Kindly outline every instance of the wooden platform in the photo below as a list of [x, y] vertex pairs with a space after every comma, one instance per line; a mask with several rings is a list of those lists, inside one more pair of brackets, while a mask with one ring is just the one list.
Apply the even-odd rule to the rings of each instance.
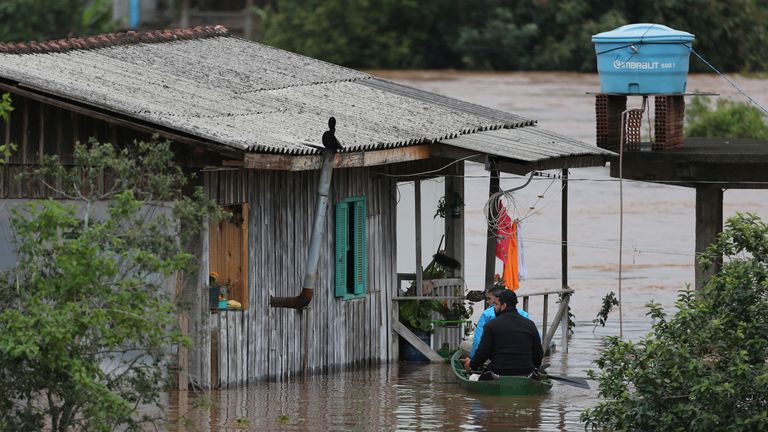
[[[747, 189], [768, 189], [768, 141], [745, 139], [703, 138], [687, 138], [682, 147], [660, 151], [650, 151], [650, 145], [638, 151], [625, 151], [623, 155], [623, 178], [642, 181], [665, 183], [688, 187], [697, 187], [704, 186], [732, 189], [738, 188]], [[618, 178], [618, 155], [611, 158], [610, 176]]]

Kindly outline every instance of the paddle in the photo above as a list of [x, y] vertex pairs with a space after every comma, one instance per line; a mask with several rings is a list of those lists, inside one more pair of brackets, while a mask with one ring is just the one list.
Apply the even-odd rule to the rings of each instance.
[[587, 389], [591, 389], [586, 379], [581, 378], [560, 376], [547, 374], [543, 377], [553, 380], [561, 382], [564, 384], [569, 385], [580, 388]]
[[561, 382], [564, 384], [569, 385], [580, 388], [586, 389], [590, 389], [589, 384], [586, 379], [582, 378], [553, 375], [546, 373], [545, 369], [549, 367], [549, 364], [542, 364], [539, 368], [539, 372], [543, 374], [547, 378], [557, 381]]

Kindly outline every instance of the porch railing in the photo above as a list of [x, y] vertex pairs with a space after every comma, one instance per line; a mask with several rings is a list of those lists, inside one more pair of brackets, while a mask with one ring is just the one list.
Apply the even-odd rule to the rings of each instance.
[[[543, 338], [542, 345], [546, 354], [549, 350], [556, 331], [560, 324], [562, 332], [561, 346], [563, 350], [567, 350], [568, 320], [568, 310], [570, 295], [575, 291], [571, 289], [561, 289], [559, 290], [554, 290], [520, 294], [519, 297], [522, 298], [522, 309], [529, 312], [529, 301], [531, 297], [543, 297], [542, 313], [541, 318], [541, 331]], [[549, 304], [549, 295], [560, 295], [562, 299], [554, 318], [550, 325], [548, 320]]]
[[[574, 290], [570, 289], [560, 289], [518, 294], [522, 304], [522, 309], [529, 313], [530, 301], [531, 297], [542, 297], [542, 306], [540, 318], [540, 326], [542, 337], [542, 345], [546, 353], [550, 351], [551, 344], [558, 328], [561, 328], [562, 335], [561, 344], [562, 349], [567, 351], [568, 319], [568, 309], [570, 297]], [[394, 299], [395, 303], [402, 301], [412, 301], [422, 299], [436, 300], [440, 301], [463, 300], [465, 296], [458, 296], [454, 294], [456, 288], [460, 288], [460, 292], [464, 294], [464, 280], [459, 278], [432, 279], [435, 286], [429, 295], [415, 295], [405, 296], [401, 290]], [[439, 349], [445, 341], [452, 347], [458, 344], [463, 335], [461, 329], [448, 328], [435, 332], [432, 346]], [[553, 319], [549, 321], [549, 304], [550, 296], [558, 296], [562, 299]], [[416, 277], [415, 273], [398, 273], [398, 288], [400, 290], [403, 282], [415, 281]], [[432, 317], [437, 320], [439, 316]]]

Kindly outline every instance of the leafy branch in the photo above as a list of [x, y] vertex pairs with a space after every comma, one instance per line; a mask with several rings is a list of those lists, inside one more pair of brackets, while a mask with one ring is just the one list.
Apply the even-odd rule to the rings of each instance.
[[593, 333], [598, 325], [605, 327], [606, 322], [608, 318], [609, 313], [613, 310], [614, 307], [619, 305], [619, 303], [615, 296], [614, 292], [612, 290], [602, 298], [602, 306], [596, 317], [592, 322], [595, 324], [593, 328]]

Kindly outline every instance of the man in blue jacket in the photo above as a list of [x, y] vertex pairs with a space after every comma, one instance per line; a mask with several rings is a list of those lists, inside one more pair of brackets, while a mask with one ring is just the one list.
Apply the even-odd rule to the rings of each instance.
[[521, 316], [515, 307], [517, 303], [517, 297], [513, 291], [504, 291], [497, 296], [495, 307], [496, 318], [487, 324], [474, 357], [462, 360], [466, 371], [478, 370], [483, 366], [486, 360], [490, 360], [489, 370], [498, 375], [528, 375], [540, 367], [543, 357], [543, 350], [540, 337], [535, 324], [531, 320]]
[[[484, 331], [485, 325], [496, 317], [496, 314], [494, 309], [494, 305], [497, 299], [502, 292], [507, 291], [507, 289], [503, 287], [493, 287], [487, 294], [486, 299], [489, 306], [481, 315], [476, 326], [473, 339], [472, 348], [469, 354], [470, 357], [474, 357], [478, 347]], [[517, 312], [522, 316], [528, 318], [528, 313], [521, 309], [517, 309]]]

